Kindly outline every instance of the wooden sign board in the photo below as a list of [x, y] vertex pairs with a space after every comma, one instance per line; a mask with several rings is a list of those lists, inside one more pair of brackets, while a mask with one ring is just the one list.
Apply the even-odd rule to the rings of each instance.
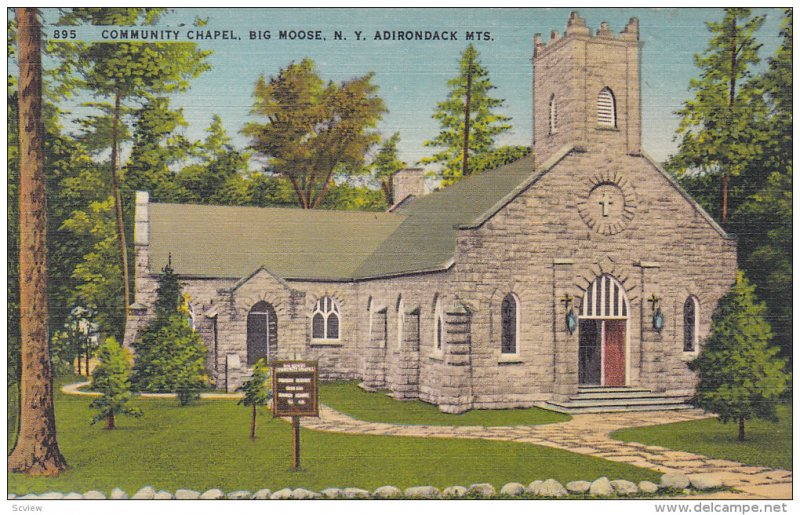
[[277, 361], [272, 363], [273, 371], [273, 415], [277, 417], [290, 416], [294, 417], [303, 416], [319, 416], [318, 407], [317, 367], [317, 361]]

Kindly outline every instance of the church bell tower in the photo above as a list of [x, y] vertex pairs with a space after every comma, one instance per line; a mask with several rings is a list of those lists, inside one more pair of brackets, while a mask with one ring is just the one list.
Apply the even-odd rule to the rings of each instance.
[[638, 19], [633, 17], [619, 34], [614, 34], [604, 21], [594, 35], [577, 12], [571, 12], [564, 36], [552, 30], [549, 42], [545, 43], [539, 33], [534, 36], [533, 79], [534, 103], [534, 144], [537, 166], [543, 164], [561, 148], [568, 145], [592, 152], [639, 154], [641, 142], [640, 51]]

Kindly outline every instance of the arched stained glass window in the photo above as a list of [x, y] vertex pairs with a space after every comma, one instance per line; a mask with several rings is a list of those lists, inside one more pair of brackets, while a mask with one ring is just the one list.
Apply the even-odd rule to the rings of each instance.
[[340, 313], [338, 305], [334, 299], [326, 296], [319, 299], [315, 306], [312, 318], [312, 339], [319, 339], [336, 340], [340, 338]]
[[501, 306], [501, 323], [502, 327], [501, 336], [501, 353], [506, 354], [517, 354], [518, 324], [518, 302], [516, 298], [513, 294], [508, 294], [503, 300]]
[[549, 107], [549, 134], [554, 134], [557, 132], [558, 124], [558, 112], [557, 103], [554, 95], [552, 95], [550, 100]]
[[444, 320], [442, 308], [440, 299], [437, 296], [434, 309], [434, 338], [435, 350], [439, 351], [443, 351], [443, 340], [444, 336], [443, 332]]
[[686, 352], [693, 352], [697, 349], [698, 337], [698, 302], [695, 296], [691, 296], [685, 301], [684, 308], [684, 339], [683, 350]]

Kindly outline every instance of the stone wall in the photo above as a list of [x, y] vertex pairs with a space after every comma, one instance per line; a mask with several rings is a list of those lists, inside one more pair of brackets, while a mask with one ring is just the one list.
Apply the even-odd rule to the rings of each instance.
[[[628, 383], [674, 394], [690, 393], [696, 380], [685, 364], [696, 354], [683, 352], [683, 304], [690, 294], [700, 299], [700, 339], [709, 333], [711, 312], [735, 278], [736, 257], [735, 241], [720, 234], [696, 207], [644, 158], [611, 152], [602, 153], [573, 153], [479, 228], [459, 232], [454, 280], [457, 296], [474, 310], [472, 329], [473, 388], [476, 407], [523, 405], [551, 396], [559, 400], [577, 391], [578, 331], [570, 336], [564, 323], [565, 307], [558, 302], [566, 292], [573, 297], [578, 310], [586, 288], [601, 274], [611, 274], [623, 284], [629, 301], [627, 365]], [[598, 233], [587, 226], [577, 210], [582, 191], [592, 187], [594, 179], [610, 173], [635, 188], [636, 214], [623, 231], [610, 235]], [[498, 318], [501, 299], [512, 291], [520, 300], [519, 354], [510, 361], [500, 354]], [[652, 306], [645, 301], [652, 295], [658, 296], [667, 324], [659, 334], [651, 327]]]

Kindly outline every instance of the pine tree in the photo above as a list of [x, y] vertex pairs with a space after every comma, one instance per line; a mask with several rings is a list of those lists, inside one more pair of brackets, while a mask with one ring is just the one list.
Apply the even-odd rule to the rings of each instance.
[[699, 372], [699, 379], [696, 393], [692, 401], [695, 405], [718, 415], [721, 422], [738, 421], [739, 429], [738, 437], [741, 442], [745, 439], [745, 421], [755, 418], [777, 421], [776, 404], [789, 382], [789, 375], [784, 371], [785, 361], [776, 357], [779, 349], [770, 345], [771, 328], [764, 318], [767, 308], [754, 296], [754, 289], [745, 278], [743, 272], [739, 272], [730, 292], [721, 299], [712, 317], [712, 331], [704, 344], [700, 355], [688, 365], [691, 370]]
[[170, 264], [166, 264], [159, 279], [155, 309], [155, 317], [140, 334], [133, 344], [136, 355], [136, 359], [133, 372], [133, 384], [142, 391], [155, 392], [176, 392], [181, 405], [186, 405], [199, 396], [199, 392], [207, 383], [205, 368], [206, 349], [200, 336], [189, 324], [187, 303], [181, 292], [181, 286]]
[[255, 440], [256, 436], [257, 407], [268, 405], [272, 397], [271, 385], [269, 384], [270, 376], [270, 368], [263, 358], [255, 364], [251, 378], [243, 383], [237, 390], [244, 393], [243, 398], [238, 401], [238, 404], [252, 408], [252, 414], [250, 432], [250, 438]]
[[766, 93], [770, 114], [763, 122], [763, 131], [769, 135], [766, 149], [750, 165], [747, 173], [756, 177], [750, 190], [755, 190], [730, 217], [730, 229], [738, 238], [739, 263], [755, 286], [757, 295], [766, 301], [768, 309], [768, 320], [773, 330], [775, 343], [781, 347], [782, 355], [791, 360], [793, 336], [792, 324], [793, 252], [792, 220], [793, 216], [793, 143], [792, 12], [789, 8], [785, 14], [780, 34], [782, 43], [769, 61], [768, 69], [758, 80]]
[[20, 424], [16, 443], [8, 459], [8, 471], [36, 475], [55, 476], [67, 467], [58, 445], [53, 400], [52, 365], [49, 348], [48, 314], [46, 182], [44, 148], [45, 135], [42, 112], [42, 89], [41, 28], [38, 9], [33, 8], [16, 8], [19, 80], [18, 131], [19, 145], [19, 293], [21, 358], [20, 367]]
[[[397, 146], [401, 136], [396, 132], [389, 138], [384, 140], [372, 164], [374, 176], [380, 181], [381, 187], [385, 197], [387, 205], [391, 206], [396, 201], [393, 197], [392, 180], [394, 174], [405, 167], [406, 163], [399, 159]], [[397, 199], [398, 202], [403, 199]]]
[[[689, 89], [694, 92], [694, 98], [685, 102], [684, 107], [677, 112], [681, 120], [676, 136], [681, 138], [678, 153], [670, 157], [668, 164], [684, 182], [692, 193], [699, 176], [709, 175], [720, 184], [718, 201], [704, 206], [725, 224], [732, 205], [732, 192], [738, 196], [737, 189], [731, 187], [731, 181], [745, 172], [748, 162], [764, 151], [769, 137], [760, 129], [759, 122], [767, 113], [762, 90], [752, 78], [751, 69], [760, 62], [758, 52], [760, 45], [754, 35], [764, 22], [764, 16], [751, 17], [749, 8], [727, 8], [721, 22], [706, 22], [707, 28], [713, 34], [705, 54], [695, 54], [695, 64], [701, 71], [701, 78], [691, 79]], [[705, 191], [699, 196], [701, 200], [711, 196]], [[700, 180], [701, 190], [707, 184]]]
[[99, 363], [92, 373], [92, 389], [104, 394], [91, 402], [90, 408], [100, 411], [92, 420], [92, 424], [105, 420], [107, 429], [115, 429], [116, 416], [122, 414], [136, 417], [140, 417], [142, 413], [141, 409], [125, 406], [131, 398], [131, 357], [129, 352], [121, 347], [114, 337], [109, 337], [97, 352]]
[[189, 199], [189, 193], [177, 184], [175, 175], [170, 167], [188, 156], [192, 145], [176, 131], [188, 125], [183, 116], [182, 109], [170, 109], [169, 98], [157, 97], [148, 100], [143, 107], [137, 110], [134, 125], [131, 153], [124, 175], [124, 196], [129, 199], [133, 199], [133, 192], [138, 190], [150, 192], [152, 202], [182, 202]]
[[446, 100], [437, 104], [433, 118], [439, 121], [441, 129], [438, 135], [432, 140], [426, 141], [425, 146], [442, 148], [433, 156], [422, 159], [421, 163], [438, 163], [442, 165], [440, 173], [443, 179], [443, 185], [449, 185], [474, 172], [470, 165], [470, 160], [493, 150], [496, 137], [512, 128], [508, 123], [512, 118], [494, 112], [504, 105], [504, 100], [489, 96], [490, 91], [495, 88], [491, 82], [488, 70], [481, 65], [478, 59], [479, 55], [474, 45], [470, 44], [461, 55], [458, 76], [448, 81], [450, 91]]

